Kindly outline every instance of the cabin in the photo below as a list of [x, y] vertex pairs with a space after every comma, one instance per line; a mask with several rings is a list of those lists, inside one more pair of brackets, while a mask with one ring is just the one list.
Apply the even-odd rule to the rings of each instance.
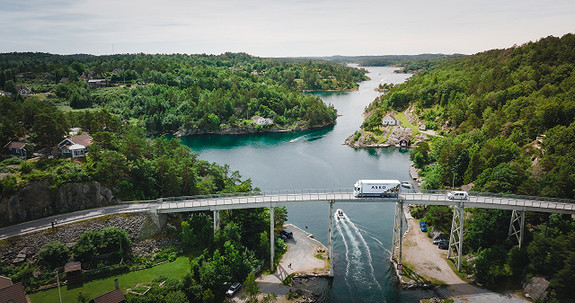
[[117, 279], [115, 279], [115, 289], [107, 293], [95, 298], [90, 301], [90, 303], [120, 303], [125, 302], [125, 298], [122, 293], [122, 292], [119, 288], [119, 284]]
[[269, 118], [264, 118], [259, 116], [256, 116], [252, 117], [253, 122], [258, 125], [269, 125], [273, 124], [273, 120]]
[[64, 267], [64, 271], [66, 275], [67, 283], [70, 284], [82, 282], [83, 278], [82, 273], [81, 262], [67, 262]]
[[15, 284], [12, 283], [11, 279], [6, 277], [0, 276], [0, 303], [29, 303], [31, 302], [27, 296], [22, 282], [19, 282]]
[[73, 137], [64, 139], [63, 141], [58, 144], [58, 148], [59, 148], [63, 156], [75, 158], [80, 157], [85, 157], [88, 151], [88, 147], [93, 144], [92, 138], [88, 134], [78, 135]]
[[399, 141], [400, 148], [401, 147], [409, 147], [410, 143], [409, 139], [407, 138], [401, 138]]
[[17, 87], [17, 90], [20, 95], [28, 95], [32, 93], [31, 89], [30, 89], [26, 86], [21, 85]]
[[92, 79], [87, 81], [90, 88], [96, 88], [103, 87], [107, 87], [109, 84], [108, 80], [104, 79]]
[[15, 157], [18, 157], [22, 159], [26, 159], [27, 157], [26, 143], [24, 142], [14, 141], [10, 141], [9, 143], [4, 146], [7, 155]]
[[398, 120], [391, 114], [387, 114], [387, 115], [383, 117], [382, 121], [382, 125], [385, 126], [394, 126], [398, 124]]

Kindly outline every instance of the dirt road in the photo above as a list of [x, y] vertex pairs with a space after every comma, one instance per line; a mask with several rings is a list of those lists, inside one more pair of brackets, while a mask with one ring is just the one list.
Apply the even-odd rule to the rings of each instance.
[[498, 303], [517, 303], [530, 302], [529, 300], [516, 296], [495, 293], [487, 290], [476, 287], [465, 282], [456, 275], [446, 261], [447, 254], [447, 250], [442, 250], [432, 243], [431, 239], [427, 237], [427, 234], [419, 229], [419, 223], [407, 211], [405, 214], [409, 225], [409, 229], [404, 236], [403, 243], [403, 262], [413, 266], [416, 273], [428, 279], [440, 281], [448, 285], [446, 289], [450, 292], [450, 296], [455, 302]]

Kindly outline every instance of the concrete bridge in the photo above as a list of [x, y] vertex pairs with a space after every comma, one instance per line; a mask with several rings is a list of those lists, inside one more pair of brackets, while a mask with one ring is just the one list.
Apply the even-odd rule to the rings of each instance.
[[270, 207], [270, 253], [272, 261], [274, 256], [274, 227], [273, 223], [274, 207], [306, 202], [329, 202], [329, 256], [332, 260], [333, 214], [333, 203], [338, 202], [379, 203], [396, 203], [394, 222], [393, 246], [391, 260], [397, 264], [400, 271], [402, 259], [402, 237], [404, 204], [441, 205], [452, 206], [454, 210], [448, 250], [448, 258], [457, 258], [457, 268], [460, 269], [463, 245], [464, 219], [464, 207], [493, 209], [512, 210], [512, 214], [508, 236], [516, 238], [520, 247], [523, 241], [525, 211], [571, 214], [575, 214], [575, 201], [560, 199], [507, 195], [496, 195], [488, 193], [472, 193], [467, 200], [451, 200], [447, 198], [445, 191], [429, 191], [418, 193], [401, 193], [395, 198], [356, 198], [350, 190], [318, 190], [314, 191], [288, 192], [270, 192], [237, 196], [188, 197], [163, 198], [154, 201], [150, 206], [150, 212], [157, 217], [160, 225], [167, 213], [198, 211], [212, 211], [214, 220], [214, 233], [219, 227], [219, 210]]
[[452, 206], [454, 211], [450, 236], [448, 258], [457, 258], [457, 265], [460, 270], [464, 221], [464, 208], [481, 208], [511, 210], [512, 213], [508, 235], [515, 238], [521, 247], [525, 220], [525, 211], [571, 214], [575, 214], [575, 201], [540, 197], [532, 197], [508, 195], [499, 195], [487, 193], [470, 193], [469, 200], [448, 200], [445, 191], [403, 192], [393, 198], [356, 198], [349, 189], [341, 190], [316, 190], [281, 192], [268, 192], [225, 194], [205, 196], [176, 197], [142, 201], [124, 201], [115, 206], [97, 209], [92, 209], [40, 219], [11, 226], [0, 228], [0, 239], [48, 228], [55, 218], [60, 224], [64, 224], [110, 214], [128, 212], [149, 212], [160, 227], [165, 223], [166, 214], [171, 213], [202, 211], [213, 211], [214, 233], [219, 227], [219, 210], [270, 207], [270, 240], [271, 246], [270, 253], [273, 260], [274, 253], [274, 228], [273, 224], [274, 207], [310, 202], [319, 203], [329, 203], [329, 242], [329, 256], [332, 260], [332, 243], [333, 203], [338, 202], [371, 203], [395, 203], [393, 246], [391, 260], [401, 265], [402, 233], [404, 218], [404, 204], [441, 205]]

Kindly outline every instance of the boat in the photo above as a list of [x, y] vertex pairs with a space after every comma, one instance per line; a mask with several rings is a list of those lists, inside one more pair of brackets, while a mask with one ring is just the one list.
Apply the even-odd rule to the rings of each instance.
[[344, 210], [338, 209], [337, 209], [334, 215], [337, 220], [342, 220], [342, 221], [347, 219], [347, 217], [343, 211]]

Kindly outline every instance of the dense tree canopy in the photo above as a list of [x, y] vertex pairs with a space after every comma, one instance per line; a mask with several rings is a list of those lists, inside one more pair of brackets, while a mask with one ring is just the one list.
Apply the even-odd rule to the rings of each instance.
[[[426, 169], [427, 188], [440, 188], [451, 185], [454, 180], [455, 186], [472, 183], [477, 191], [575, 198], [575, 173], [569, 169], [575, 162], [575, 150], [569, 147], [572, 143], [575, 115], [575, 35], [567, 34], [561, 38], [549, 37], [518, 47], [489, 51], [470, 56], [445, 59], [442, 63], [422, 72], [403, 84], [395, 87], [385, 96], [377, 100], [372, 107], [381, 108], [381, 115], [390, 109], [413, 109], [421, 122], [445, 135], [432, 141], [430, 152], [421, 153], [417, 150], [411, 155], [419, 167], [435, 163]], [[378, 123], [379, 119], [371, 119], [363, 127], [370, 127], [370, 123]]]
[[[416, 147], [410, 155], [416, 167], [422, 168], [425, 180], [424, 187], [435, 189], [472, 184], [474, 191], [566, 198], [575, 198], [575, 143], [575, 35], [568, 34], [560, 38], [549, 37], [511, 49], [493, 50], [467, 57], [451, 58], [411, 78], [407, 83], [391, 88], [390, 94], [377, 100], [371, 108], [384, 112], [391, 109], [409, 109], [416, 113], [420, 121], [430, 128], [438, 131], [443, 136]], [[512, 238], [507, 238], [510, 211], [477, 209], [469, 212], [465, 220], [464, 253], [475, 256], [463, 266], [475, 275], [477, 281], [491, 288], [499, 288], [508, 282], [516, 283], [534, 276], [542, 276], [551, 281], [550, 302], [572, 302], [574, 277], [575, 225], [573, 219], [568, 215], [527, 213], [524, 242], [520, 249]], [[452, 210], [428, 207], [425, 214], [418, 207], [419, 215], [438, 225], [447, 223]]]
[[[243, 131], [265, 131], [265, 127], [278, 127], [284, 129], [318, 127], [334, 123], [336, 116], [335, 108], [324, 104], [319, 98], [301, 93], [301, 91], [322, 90], [349, 90], [357, 88], [357, 82], [366, 79], [365, 71], [323, 61], [312, 60], [290, 63], [254, 57], [244, 54], [226, 53], [219, 56], [207, 55], [132, 55], [90, 56], [86, 55], [62, 56], [37, 53], [10, 53], [0, 55], [0, 89], [16, 94], [15, 86], [26, 85], [35, 93], [47, 93], [44, 97], [55, 103], [76, 109], [96, 107], [104, 108], [123, 119], [142, 119], [148, 133], [173, 133], [180, 131], [185, 133], [224, 132], [228, 130]], [[259, 116], [274, 120], [272, 125], [253, 125], [252, 116]], [[89, 87], [87, 81], [95, 79], [106, 79], [102, 88], [96, 83]]]

